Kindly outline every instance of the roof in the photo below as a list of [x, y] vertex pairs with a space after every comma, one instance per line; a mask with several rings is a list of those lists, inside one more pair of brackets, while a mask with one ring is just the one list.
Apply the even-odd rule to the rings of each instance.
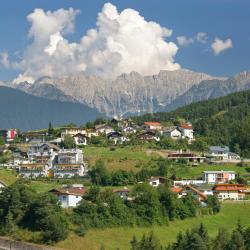
[[203, 171], [203, 173], [211, 174], [224, 173], [231, 173], [232, 174], [236, 172], [234, 171], [227, 171], [222, 170], [218, 171]]
[[179, 187], [171, 187], [170, 190], [171, 191], [175, 193], [181, 193], [183, 190], [183, 188]]
[[7, 186], [5, 183], [0, 180], [0, 184], [5, 187]]
[[161, 123], [157, 122], [144, 122], [144, 125], [153, 126], [161, 126]]
[[188, 188], [193, 191], [197, 193], [202, 199], [206, 200], [207, 198], [207, 196], [202, 192], [190, 185], [187, 185]]
[[167, 179], [165, 177], [157, 176], [153, 177], [151, 177], [149, 181], [163, 180], [165, 181]]
[[183, 124], [182, 123], [181, 128], [186, 129], [193, 129], [192, 124]]
[[214, 184], [213, 190], [218, 191], [242, 191], [246, 190], [246, 187], [242, 184], [216, 184], [215, 186]]
[[85, 188], [79, 187], [72, 187], [68, 188], [61, 188], [53, 189], [48, 192], [53, 193], [57, 195], [70, 195], [83, 196], [86, 192], [87, 190]]
[[229, 152], [229, 147], [227, 146], [222, 146], [224, 147], [220, 146], [210, 146], [209, 149], [209, 151], [214, 151], [225, 152]]

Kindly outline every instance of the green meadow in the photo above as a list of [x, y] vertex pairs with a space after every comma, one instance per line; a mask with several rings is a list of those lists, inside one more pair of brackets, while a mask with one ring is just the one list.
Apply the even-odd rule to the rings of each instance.
[[157, 226], [144, 228], [140, 227], [126, 228], [115, 228], [100, 230], [102, 229], [89, 230], [84, 237], [77, 236], [72, 232], [67, 239], [55, 245], [61, 248], [76, 250], [82, 250], [86, 249], [91, 250], [99, 250], [101, 245], [105, 245], [105, 249], [112, 250], [127, 250], [131, 248], [129, 243], [133, 235], [136, 235], [139, 239], [145, 233], [153, 231], [161, 242], [165, 246], [169, 243], [175, 241], [178, 232], [190, 229], [202, 223], [206, 226], [211, 237], [215, 236], [219, 227], [222, 227], [228, 230], [232, 230], [236, 225], [239, 219], [243, 226], [250, 226], [250, 202], [229, 202], [223, 204], [221, 212], [216, 215], [199, 216], [181, 221], [181, 220], [170, 222], [168, 226]]

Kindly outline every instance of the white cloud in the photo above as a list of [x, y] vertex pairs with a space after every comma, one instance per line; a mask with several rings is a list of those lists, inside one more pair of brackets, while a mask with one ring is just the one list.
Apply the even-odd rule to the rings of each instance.
[[179, 45], [182, 46], [186, 46], [194, 42], [193, 38], [188, 38], [185, 36], [179, 36], [176, 38]]
[[8, 68], [10, 65], [9, 59], [9, 55], [8, 51], [2, 51], [4, 52], [0, 52], [0, 66], [2, 66], [6, 68]]
[[214, 41], [211, 45], [212, 50], [213, 50], [214, 55], [218, 55], [222, 52], [233, 47], [232, 41], [231, 39], [227, 39], [223, 41], [223, 40], [217, 37], [216, 37]]
[[199, 32], [196, 34], [196, 38], [198, 42], [202, 43], [206, 43], [208, 39], [208, 37], [207, 33], [203, 32]]
[[80, 40], [80, 42], [69, 42], [65, 36], [70, 32], [74, 32], [74, 24], [75, 18], [79, 11], [72, 9], [66, 10], [60, 9], [53, 12], [40, 9], [35, 9], [27, 18], [31, 25], [29, 35], [32, 39], [32, 42], [25, 51], [21, 62], [16, 63], [16, 68], [21, 69], [24, 73], [18, 77], [20, 79], [29, 77], [32, 79], [36, 79], [42, 76], [58, 76], [78, 72], [85, 72], [89, 74], [96, 74], [106, 78], [113, 78], [122, 73], [137, 71], [143, 75], [157, 73], [161, 70], [175, 70], [180, 68], [179, 64], [175, 63], [174, 58], [178, 50], [176, 43], [166, 41], [167, 37], [171, 36], [172, 30], [167, 29], [152, 21], [147, 21], [136, 11], [132, 9], [126, 9], [119, 13], [116, 7], [110, 3], [106, 3], [97, 18], [97, 25], [95, 29], [90, 29]]

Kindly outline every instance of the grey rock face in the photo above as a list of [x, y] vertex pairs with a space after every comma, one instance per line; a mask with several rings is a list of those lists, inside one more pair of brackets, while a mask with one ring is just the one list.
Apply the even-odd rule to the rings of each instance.
[[190, 88], [187, 92], [182, 95], [178, 97], [168, 106], [166, 110], [170, 111], [182, 106], [195, 102], [210, 99], [219, 97], [227, 95], [231, 93], [237, 92], [250, 89], [250, 71], [246, 71], [238, 74], [225, 80], [206, 80]]
[[[99, 111], [109, 116], [120, 115], [131, 115], [140, 114], [148, 112], [155, 112], [163, 110], [174, 100], [192, 87], [205, 80], [217, 79], [216, 78], [203, 73], [193, 72], [189, 70], [181, 69], [182, 70], [170, 71], [161, 71], [159, 74], [151, 76], [143, 76], [136, 72], [132, 72], [128, 74], [123, 74], [113, 81], [107, 81], [95, 76], [88, 76], [81, 74], [70, 75], [57, 78], [44, 77], [38, 80], [31, 86], [21, 86], [25, 92], [35, 95], [58, 100], [67, 98], [71, 97], [75, 101], [94, 107]], [[51, 88], [52, 84], [57, 90]], [[71, 101], [70, 99], [66, 99], [67, 101]]]

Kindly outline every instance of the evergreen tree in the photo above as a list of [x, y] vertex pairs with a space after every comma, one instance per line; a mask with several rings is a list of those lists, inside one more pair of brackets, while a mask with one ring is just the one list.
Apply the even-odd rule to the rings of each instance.
[[244, 239], [243, 236], [240, 231], [234, 230], [236, 231], [233, 231], [231, 238], [231, 240], [228, 246], [228, 250], [246, 250], [244, 243]]
[[219, 228], [218, 233], [214, 241], [213, 245], [213, 249], [216, 250], [225, 250], [227, 247], [229, 240], [230, 237], [228, 231], [223, 228]]
[[49, 122], [48, 129], [48, 135], [51, 136], [52, 135], [54, 130], [51, 122]]

